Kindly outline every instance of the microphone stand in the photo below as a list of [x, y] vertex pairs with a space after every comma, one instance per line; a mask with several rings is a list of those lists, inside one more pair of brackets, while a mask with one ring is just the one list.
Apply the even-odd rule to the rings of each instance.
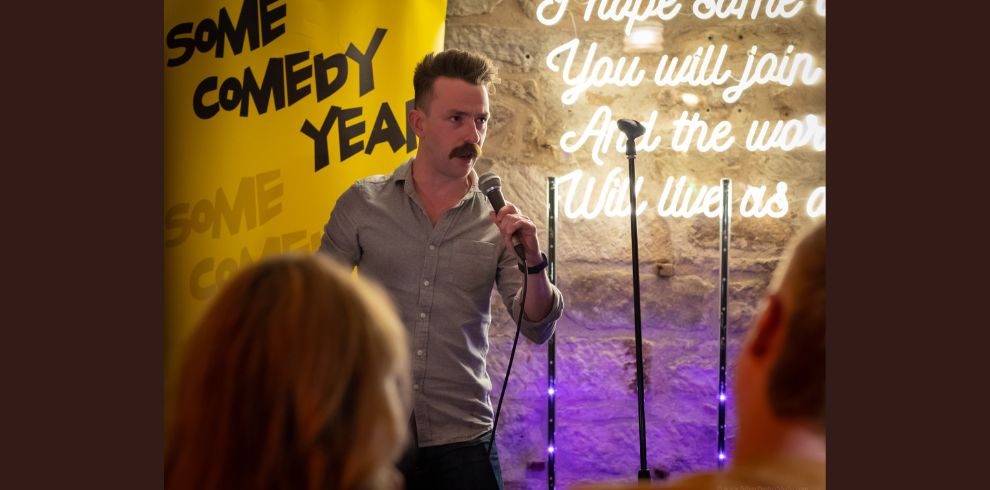
[[640, 451], [640, 468], [638, 474], [638, 481], [650, 481], [650, 473], [647, 467], [647, 460], [644, 397], [644, 389], [641, 314], [640, 309], [640, 288], [637, 225], [637, 205], [635, 193], [635, 184], [636, 180], [634, 163], [636, 155], [635, 144], [635, 139], [645, 133], [645, 128], [640, 122], [627, 119], [621, 119], [617, 121], [618, 128], [627, 136], [626, 153], [629, 165], [629, 192], [631, 232], [634, 312], [634, 324], [636, 355], [636, 376], [638, 400], [639, 439]]

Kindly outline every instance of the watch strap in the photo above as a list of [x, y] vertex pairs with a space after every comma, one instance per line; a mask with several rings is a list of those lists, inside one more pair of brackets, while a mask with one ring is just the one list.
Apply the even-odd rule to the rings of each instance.
[[522, 263], [517, 263], [519, 270], [528, 274], [535, 274], [543, 271], [548, 265], [548, 259], [545, 253], [541, 252], [542, 258], [542, 262], [536, 265], [529, 267], [525, 269], [524, 268]]

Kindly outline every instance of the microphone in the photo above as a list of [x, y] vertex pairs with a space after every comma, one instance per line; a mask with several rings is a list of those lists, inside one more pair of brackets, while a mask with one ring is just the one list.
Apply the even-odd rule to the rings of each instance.
[[626, 153], [628, 157], [636, 154], [635, 149], [635, 144], [634, 140], [645, 133], [646, 128], [639, 122], [635, 120], [625, 119], [621, 119], [617, 121], [618, 129], [625, 134], [627, 141], [627, 148]]
[[[479, 187], [486, 196], [491, 204], [496, 214], [498, 214], [499, 210], [504, 207], [505, 203], [501, 190], [501, 179], [492, 172], [486, 172], [479, 177]], [[512, 235], [513, 248], [521, 259], [525, 262], [525, 250], [518, 237], [518, 231]]]

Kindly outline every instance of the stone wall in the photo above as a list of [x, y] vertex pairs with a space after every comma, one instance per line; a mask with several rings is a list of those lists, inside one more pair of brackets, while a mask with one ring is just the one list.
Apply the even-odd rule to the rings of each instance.
[[[732, 231], [729, 268], [727, 447], [731, 451], [736, 425], [731, 389], [735, 359], [758, 303], [789, 237], [812, 221], [804, 207], [812, 190], [825, 184], [825, 152], [809, 148], [752, 152], [742, 146], [751, 120], [784, 120], [809, 114], [825, 117], [825, 81], [809, 86], [754, 85], [733, 104], [722, 100], [723, 85], [658, 87], [651, 78], [662, 54], [686, 56], [702, 45], [727, 43], [730, 49], [724, 63], [738, 75], [751, 45], [783, 55], [788, 44], [813, 55], [818, 66], [825, 70], [825, 18], [814, 14], [814, 1], [791, 19], [700, 20], [691, 14], [692, 0], [682, 0], [682, 13], [663, 24], [663, 52], [639, 54], [647, 80], [637, 87], [590, 87], [570, 106], [560, 102], [567, 85], [546, 65], [547, 53], [576, 36], [581, 42], [576, 63], [582, 61], [591, 42], [598, 42], [598, 54], [622, 58], [625, 22], [584, 21], [586, 1], [571, 2], [559, 24], [544, 27], [535, 16], [540, 0], [448, 0], [446, 47], [479, 51], [497, 62], [502, 80], [492, 96], [493, 121], [484, 150], [505, 182], [505, 195], [539, 224], [542, 246], [547, 247], [546, 178], [580, 169], [601, 183], [613, 167], [628, 168], [624, 155], [613, 148], [602, 155], [604, 166], [593, 163], [590, 143], [572, 154], [561, 149], [560, 136], [567, 131], [581, 132], [598, 105], [610, 105], [614, 117], [645, 121], [653, 110], [659, 111], [655, 133], [663, 137], [658, 149], [638, 154], [636, 170], [646, 181], [639, 197], [650, 205], [638, 220], [645, 367], [648, 468], [676, 475], [716, 467], [719, 300], [719, 219], [699, 215], [688, 217], [660, 217], [655, 209], [667, 177], [687, 176], [694, 187], [717, 185], [721, 177], [733, 179]], [[558, 489], [578, 483], [614, 480], [634, 481], [639, 467], [638, 420], [636, 404], [630, 226], [627, 216], [570, 219], [558, 211], [557, 282], [566, 299], [566, 312], [557, 325], [557, 394], [556, 469]], [[498, 442], [506, 488], [546, 488], [547, 410], [546, 393], [547, 349], [521, 339], [499, 426]], [[722, 153], [671, 150], [672, 123], [685, 110], [700, 113], [703, 121], [732, 121], [736, 144]], [[788, 183], [789, 210], [781, 217], [741, 217], [737, 208], [747, 185], [767, 186], [770, 194], [778, 181]], [[497, 403], [514, 331], [512, 320], [496, 302], [489, 370], [494, 382], [493, 403]], [[686, 91], [699, 97], [698, 104], [690, 108], [681, 98]], [[615, 183], [620, 198], [628, 199], [628, 187]]]

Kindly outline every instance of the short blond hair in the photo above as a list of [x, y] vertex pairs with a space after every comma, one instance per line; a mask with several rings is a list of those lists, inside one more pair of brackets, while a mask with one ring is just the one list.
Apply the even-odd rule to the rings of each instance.
[[408, 350], [405, 331], [389, 300], [380, 288], [354, 276], [324, 256], [281, 256], [261, 261], [239, 272], [217, 296], [190, 339], [180, 374], [166, 458], [165, 472], [167, 489], [345, 489], [379, 487], [399, 477], [393, 467], [406, 440], [410, 403]]

